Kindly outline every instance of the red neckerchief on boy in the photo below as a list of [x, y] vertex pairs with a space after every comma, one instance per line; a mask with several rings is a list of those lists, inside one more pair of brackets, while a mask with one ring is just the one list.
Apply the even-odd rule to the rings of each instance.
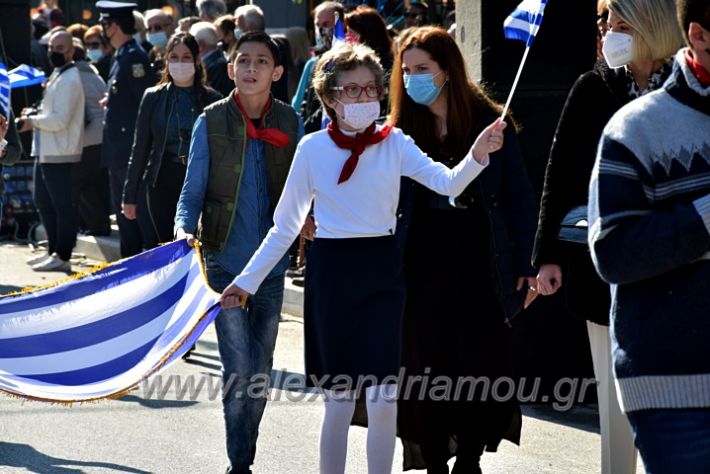
[[340, 184], [348, 180], [353, 173], [357, 165], [360, 156], [368, 145], [376, 144], [382, 141], [387, 137], [393, 126], [387, 125], [376, 132], [376, 126], [374, 122], [362, 133], [357, 133], [353, 138], [342, 133], [336, 122], [332, 121], [328, 124], [327, 131], [331, 138], [339, 148], [347, 149], [351, 151], [351, 155], [346, 161], [342, 169], [338, 182]]
[[282, 147], [287, 145], [290, 141], [289, 136], [281, 130], [274, 128], [264, 128], [264, 118], [266, 114], [271, 107], [273, 99], [269, 98], [261, 114], [259, 130], [254, 125], [254, 124], [245, 111], [241, 103], [237, 93], [235, 90], [234, 95], [236, 104], [244, 117], [247, 129], [247, 137], [253, 139], [262, 140], [277, 147]]
[[690, 69], [703, 87], [710, 87], [710, 72], [708, 71], [694, 58], [690, 49], [687, 49], [685, 53], [685, 58], [688, 65]]

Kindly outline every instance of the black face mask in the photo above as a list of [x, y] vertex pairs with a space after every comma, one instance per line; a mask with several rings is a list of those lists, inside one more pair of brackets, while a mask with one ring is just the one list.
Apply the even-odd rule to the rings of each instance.
[[55, 68], [59, 68], [63, 66], [67, 63], [67, 61], [64, 54], [63, 53], [55, 52], [50, 52], [49, 55], [49, 59], [51, 63]]

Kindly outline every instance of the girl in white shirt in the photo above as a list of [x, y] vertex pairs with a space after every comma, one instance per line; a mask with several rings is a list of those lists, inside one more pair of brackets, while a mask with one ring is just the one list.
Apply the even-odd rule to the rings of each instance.
[[369, 423], [367, 446], [369, 474], [391, 472], [396, 435], [396, 400], [400, 362], [400, 331], [405, 294], [400, 255], [395, 242], [394, 233], [401, 175], [406, 176], [443, 195], [456, 196], [488, 165], [488, 154], [502, 148], [505, 122], [498, 120], [482, 131], [467, 156], [453, 169], [431, 160], [398, 128], [376, 125], [383, 86], [383, 70], [375, 53], [364, 45], [343, 45], [324, 54], [314, 70], [313, 86], [332, 121], [327, 129], [306, 136], [299, 143], [285, 187], [274, 214], [274, 225], [244, 270], [222, 293], [222, 307], [240, 306], [259, 286], [298, 235], [313, 202], [317, 229], [311, 249], [305, 279], [304, 323], [307, 384], [325, 389], [326, 406], [320, 444], [320, 472], [331, 474], [344, 472], [348, 431], [354, 408], [356, 394], [365, 389]]

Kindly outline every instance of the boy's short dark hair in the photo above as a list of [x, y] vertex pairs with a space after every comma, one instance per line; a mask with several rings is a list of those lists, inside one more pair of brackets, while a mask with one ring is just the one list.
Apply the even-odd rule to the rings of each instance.
[[709, 31], [710, 31], [710, 3], [706, 0], [676, 0], [676, 6], [677, 14], [679, 23], [686, 41], [689, 45], [688, 31], [690, 23], [693, 22], [699, 23], [702, 27]]
[[249, 32], [241, 36], [237, 42], [236, 46], [231, 53], [230, 62], [234, 62], [238, 54], [238, 50], [242, 44], [249, 42], [254, 42], [264, 44], [269, 50], [272, 56], [275, 66], [280, 66], [279, 53], [279, 48], [275, 41], [267, 34], [263, 32], [253, 31], [254, 32]]

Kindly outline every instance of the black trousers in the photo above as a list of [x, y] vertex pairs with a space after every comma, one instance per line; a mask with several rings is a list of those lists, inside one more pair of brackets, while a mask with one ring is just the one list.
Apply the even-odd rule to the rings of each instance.
[[178, 201], [180, 196], [186, 173], [186, 166], [166, 158], [163, 158], [155, 187], [150, 186], [146, 186], [146, 198], [150, 217], [159, 243], [173, 241], [173, 236], [174, 220]]
[[36, 160], [34, 168], [34, 201], [47, 234], [49, 249], [49, 255], [56, 252], [61, 259], [66, 261], [70, 260], [73, 248], [76, 242], [77, 228], [76, 210], [71, 189], [72, 170], [76, 163], [41, 164]]
[[74, 199], [78, 208], [79, 218], [79, 227], [94, 234], [108, 234], [110, 230], [111, 197], [109, 183], [108, 170], [100, 167], [101, 144], [83, 148], [81, 161], [75, 165], [72, 178], [73, 182], [72, 188], [75, 195]]
[[154, 248], [157, 244], [157, 238], [147, 210], [145, 199], [145, 193], [143, 185], [139, 188], [137, 207], [137, 220], [127, 220], [121, 212], [122, 193], [127, 171], [127, 167], [110, 167], [109, 172], [111, 193], [113, 208], [116, 215], [120, 236], [120, 249], [122, 258], [129, 257], [140, 253], [145, 249]]

